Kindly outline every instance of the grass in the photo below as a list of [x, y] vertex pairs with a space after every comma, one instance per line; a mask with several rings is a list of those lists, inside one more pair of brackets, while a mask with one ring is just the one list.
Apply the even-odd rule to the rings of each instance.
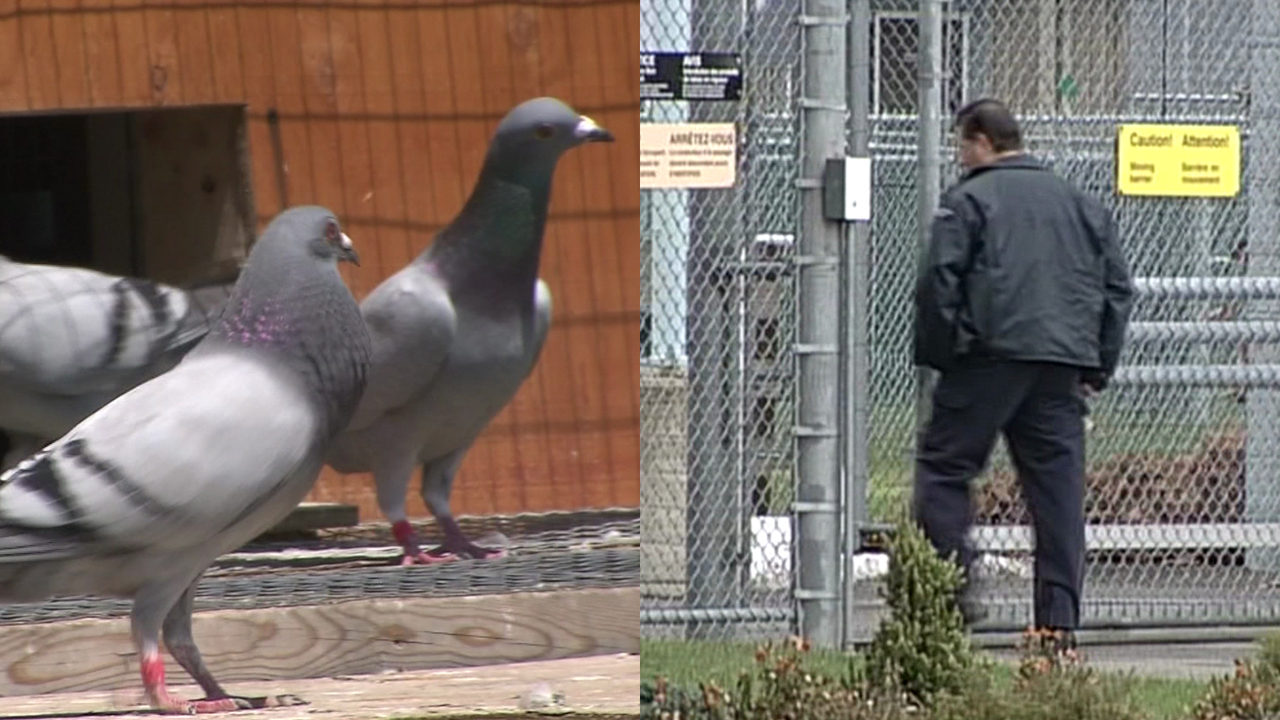
[[[1139, 455], [1171, 456], [1196, 452], [1207, 437], [1228, 432], [1240, 424], [1240, 406], [1228, 398], [1215, 398], [1210, 401], [1195, 404], [1186, 414], [1171, 414], [1157, 423], [1131, 409], [1117, 408], [1112, 401], [1098, 403], [1091, 414], [1095, 427], [1088, 440], [1089, 460], [1092, 468], [1118, 456]], [[905, 511], [909, 501], [914, 470], [914, 418], [912, 406], [885, 406], [873, 408], [877, 431], [870, 443], [869, 452], [867, 500], [869, 515], [873, 522], [895, 522]], [[992, 469], [1010, 470], [1011, 464], [1001, 439], [992, 458], [992, 467], [977, 480], [979, 484], [987, 481]], [[779, 473], [779, 477], [770, 479], [778, 497], [790, 499], [786, 489], [790, 484], [790, 473]], [[778, 512], [786, 513], [787, 504], [778, 502]], [[1134, 422], [1135, 417], [1142, 417], [1144, 422]]]
[[[748, 643], [716, 642], [696, 642], [644, 639], [641, 646], [641, 679], [651, 681], [661, 676], [674, 685], [696, 688], [700, 682], [712, 682], [731, 688], [741, 673], [754, 667], [755, 645]], [[1187, 717], [1189, 707], [1206, 692], [1207, 684], [1199, 681], [1144, 677], [1135, 674], [1132, 679], [1132, 695], [1153, 720], [1173, 720]], [[844, 677], [855, 660], [849, 654], [814, 649], [809, 659], [809, 667], [822, 674], [835, 677]], [[1013, 668], [1003, 664], [998, 667], [997, 683], [1003, 684], [1013, 682]]]
[[[1195, 452], [1207, 437], [1226, 432], [1241, 424], [1241, 406], [1225, 393], [1210, 397], [1183, 394], [1145, 395], [1138, 406], [1126, 404], [1109, 391], [1103, 399], [1094, 403], [1091, 416], [1096, 428], [1088, 438], [1089, 459], [1093, 468], [1114, 457], [1134, 454], [1168, 456]], [[873, 404], [871, 413], [874, 430], [868, 447], [868, 513], [873, 522], [895, 522], [905, 511], [909, 503], [914, 468], [915, 422], [913, 402], [892, 401]], [[788, 515], [794, 496], [793, 470], [788, 466], [774, 466], [764, 478], [766, 512], [777, 515]], [[1001, 440], [992, 459], [992, 469], [1009, 469], [1011, 465]], [[1153, 410], [1150, 414], [1139, 409], [1146, 407], [1186, 406], [1183, 412], [1165, 414]], [[985, 482], [991, 474], [988, 470], [977, 482]]]
[[[755, 645], [747, 643], [717, 642], [696, 642], [641, 639], [641, 680], [653, 680], [660, 676], [677, 685], [695, 688], [700, 682], [711, 682], [724, 686], [733, 686], [741, 672], [754, 668]], [[849, 669], [850, 657], [844, 653], [814, 649], [808, 660], [811, 667], [823, 674], [840, 677]]]

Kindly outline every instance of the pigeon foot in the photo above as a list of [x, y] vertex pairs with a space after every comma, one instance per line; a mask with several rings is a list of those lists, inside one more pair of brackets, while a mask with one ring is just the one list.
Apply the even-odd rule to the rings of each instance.
[[451, 518], [439, 520], [445, 535], [443, 543], [427, 552], [419, 548], [415, 534], [407, 521], [399, 521], [393, 525], [393, 533], [404, 549], [400, 562], [401, 566], [425, 564], [436, 564], [463, 559], [485, 560], [504, 557], [507, 552], [503, 549], [491, 549], [477, 545], [468, 538]]
[[447, 541], [433, 549], [421, 554], [429, 558], [428, 562], [445, 562], [457, 559], [472, 559], [481, 560], [501, 558], [506, 555], [505, 550], [485, 548], [463, 538], [461, 543], [451, 543]]
[[294, 695], [288, 694], [274, 696], [252, 697], [228, 697], [212, 699], [182, 700], [165, 692], [152, 704], [163, 713], [187, 715], [196, 714], [208, 714], [281, 707], [306, 705], [310, 703]]
[[183, 700], [170, 693], [165, 682], [165, 674], [162, 660], [157, 653], [149, 653], [142, 658], [141, 667], [144, 685], [151, 706], [162, 714], [173, 715], [209, 714], [287, 706], [305, 705], [309, 703], [296, 696], [287, 694], [283, 695], [259, 697], [240, 697], [230, 696], [207, 698], [196, 700]]

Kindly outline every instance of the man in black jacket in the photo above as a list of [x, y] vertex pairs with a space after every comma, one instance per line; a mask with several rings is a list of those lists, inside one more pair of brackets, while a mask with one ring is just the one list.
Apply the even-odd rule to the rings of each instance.
[[[1084, 564], [1084, 399], [1103, 389], [1117, 366], [1134, 294], [1126, 261], [1117, 243], [1112, 216], [1102, 204], [1080, 192], [1023, 151], [1020, 129], [1009, 111], [997, 101], [984, 98], [959, 110], [956, 120], [960, 159], [967, 172], [942, 198], [932, 223], [930, 244], [921, 265], [916, 289], [915, 362], [941, 371], [933, 397], [932, 414], [918, 447], [914, 501], [916, 518], [940, 554], [955, 556], [968, 572], [974, 556], [965, 539], [972, 521], [969, 486], [985, 467], [998, 433], [1005, 435], [1033, 520], [1035, 531], [1034, 623], [1071, 643], [1078, 624]], [[968, 623], [985, 617], [968, 584], [958, 600]]]

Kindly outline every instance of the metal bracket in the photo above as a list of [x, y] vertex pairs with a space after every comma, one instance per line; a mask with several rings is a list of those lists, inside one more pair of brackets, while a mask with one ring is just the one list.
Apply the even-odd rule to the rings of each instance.
[[816, 99], [805, 97], [800, 97], [798, 103], [803, 109], [816, 109], [844, 113], [848, 113], [848, 108], [843, 105], [838, 105], [828, 104], [822, 101]]
[[851, 20], [851, 16], [846, 14], [844, 15], [833, 15], [823, 16], [801, 15], [796, 18], [797, 24], [804, 27], [823, 26], [838, 26], [847, 25]]
[[792, 434], [797, 437], [818, 438], [829, 438], [838, 437], [838, 431], [835, 429], [825, 429], [806, 426], [795, 426], [792, 430]]
[[792, 345], [792, 350], [795, 354], [802, 355], [834, 355], [839, 353], [837, 345], [825, 344], [803, 343], [796, 343]]
[[840, 258], [815, 256], [809, 255], [797, 255], [792, 260], [793, 265], [800, 267], [821, 267], [840, 268]]
[[821, 501], [795, 501], [791, 504], [793, 511], [800, 513], [838, 514], [839, 508], [835, 502]]
[[840, 600], [840, 596], [836, 592], [817, 590], [810, 590], [798, 588], [793, 591], [794, 598], [798, 600]]
[[821, 179], [807, 178], [800, 178], [795, 181], [795, 187], [805, 190], [822, 189], [824, 186]]

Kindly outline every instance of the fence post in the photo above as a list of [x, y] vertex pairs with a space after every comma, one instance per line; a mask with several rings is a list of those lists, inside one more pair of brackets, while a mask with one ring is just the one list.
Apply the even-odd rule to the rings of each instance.
[[[1275, 139], [1280, 127], [1280, 87], [1276, 82], [1276, 63], [1280, 58], [1280, 9], [1275, 3], [1254, 0], [1250, 13], [1251, 43], [1248, 161], [1244, 168], [1243, 186], [1248, 192], [1248, 274], [1270, 277], [1280, 275], [1280, 254], [1276, 238], [1280, 228], [1280, 208], [1275, 200], [1277, 174], [1280, 170], [1280, 148]], [[1276, 442], [1280, 429], [1280, 392], [1265, 386], [1247, 390], [1247, 430], [1245, 442], [1245, 516], [1249, 524], [1280, 521], [1280, 493], [1277, 488], [1280, 459]], [[1256, 548], [1247, 551], [1246, 564], [1253, 571], [1274, 572], [1280, 565], [1280, 552], [1273, 548]], [[1280, 302], [1255, 300], [1249, 303], [1249, 320], [1275, 321], [1280, 318]], [[1260, 364], [1277, 362], [1276, 346], [1258, 342], [1249, 347], [1249, 362]]]
[[[688, 405], [687, 603], [691, 609], [733, 609], [743, 607], [750, 558], [749, 517], [743, 501], [741, 403], [740, 293], [730, 269], [747, 230], [743, 217], [743, 181], [730, 189], [689, 191], [690, 242], [686, 264], [687, 289]], [[742, 4], [723, 0], [690, 0], [691, 51], [744, 51]], [[689, 102], [691, 122], [735, 122], [741, 132], [743, 128], [739, 103]], [[721, 620], [695, 619], [685, 627], [690, 639], [722, 639], [734, 631]]]
[[[854, 222], [842, 247], [843, 278], [842, 391], [840, 403], [844, 417], [843, 458], [845, 517], [844, 546], [841, 561], [845, 579], [843, 591], [845, 621], [842, 645], [848, 647], [854, 640], [854, 584], [850, 564], [859, 547], [860, 529], [867, 521], [869, 432], [871, 393], [868, 346], [870, 262], [870, 223]], [[871, 0], [851, 0], [849, 34], [849, 138], [851, 156], [868, 158], [870, 141], [871, 53]]]
[[821, 180], [826, 160], [845, 156], [847, 0], [808, 0], [800, 17], [805, 61], [802, 100], [803, 139], [800, 179], [802, 191], [801, 228], [796, 263], [799, 291], [796, 353], [799, 385], [796, 434], [798, 487], [796, 496], [798, 569], [796, 597], [800, 605], [803, 634], [819, 647], [836, 648], [841, 640], [840, 555], [840, 456], [838, 399], [839, 367], [839, 255], [844, 225], [824, 218]]
[[[922, 260], [928, 242], [931, 222], [940, 197], [942, 108], [942, 46], [943, 0], [919, 0], [918, 102], [919, 106], [918, 175], [919, 190], [918, 221], [918, 262]], [[929, 393], [932, 376], [928, 368], [917, 368], [916, 403], [916, 425], [919, 432], [929, 417]]]

